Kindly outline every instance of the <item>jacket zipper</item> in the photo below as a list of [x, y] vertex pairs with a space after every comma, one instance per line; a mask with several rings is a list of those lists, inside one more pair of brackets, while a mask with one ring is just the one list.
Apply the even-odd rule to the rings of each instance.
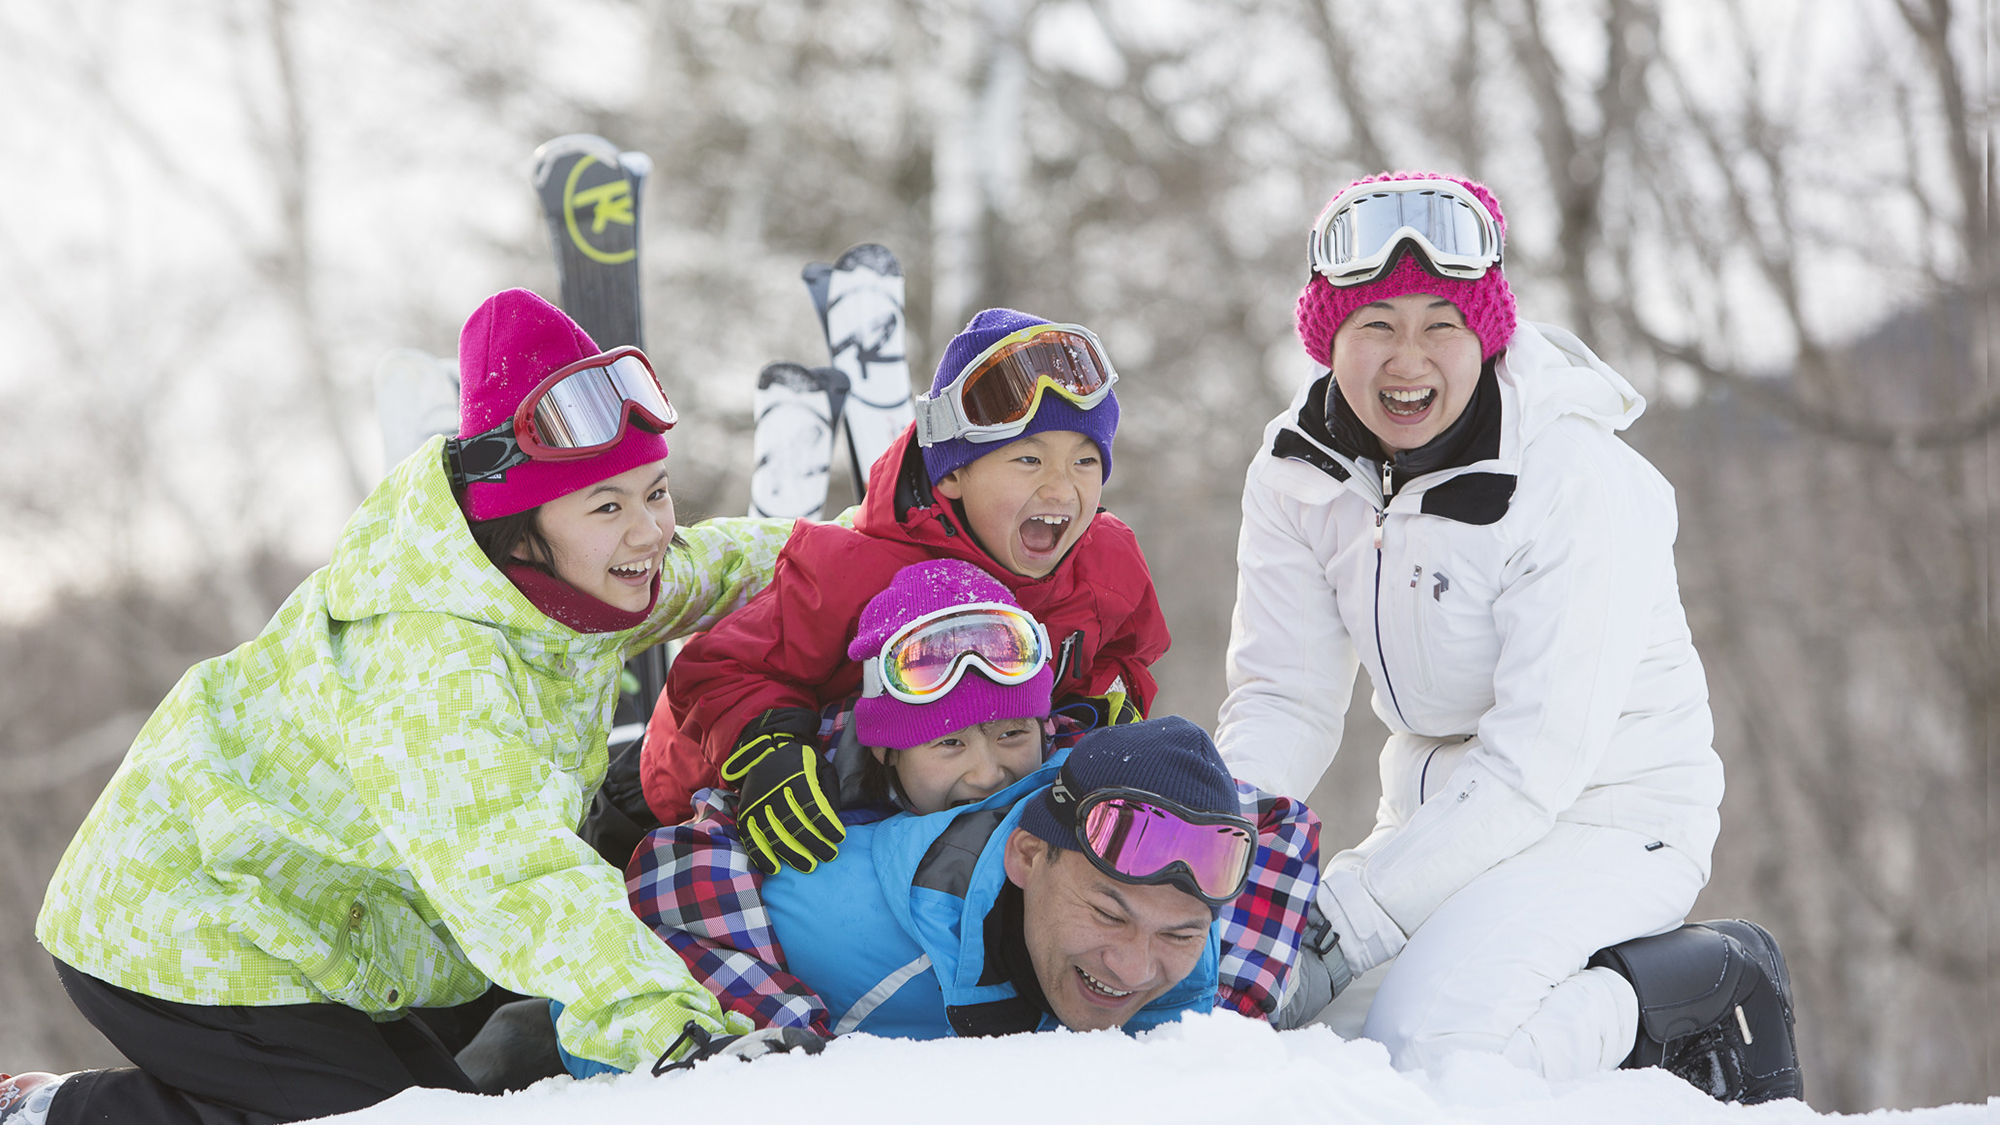
[[1379, 661], [1383, 674], [1383, 680], [1399, 719], [1408, 727], [1408, 719], [1403, 716], [1390, 675], [1382, 642], [1382, 617], [1381, 610], [1384, 524], [1386, 520], [1386, 510], [1393, 494], [1393, 463], [1386, 455], [1382, 462], [1382, 501], [1375, 518], [1374, 543], [1376, 557], [1374, 601], [1375, 617], [1375, 637]]

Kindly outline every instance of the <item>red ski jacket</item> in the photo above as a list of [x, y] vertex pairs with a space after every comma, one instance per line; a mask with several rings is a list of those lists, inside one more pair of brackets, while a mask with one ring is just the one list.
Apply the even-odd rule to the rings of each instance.
[[1118, 679], [1143, 712], [1150, 707], [1156, 684], [1148, 669], [1171, 643], [1143, 555], [1129, 526], [1100, 509], [1084, 534], [1050, 575], [1034, 580], [1003, 569], [973, 539], [950, 501], [936, 495], [921, 462], [911, 426], [872, 467], [867, 495], [852, 529], [801, 520], [779, 555], [771, 585], [708, 632], [692, 638], [677, 656], [650, 723], [642, 752], [642, 782], [647, 803], [664, 824], [688, 819], [694, 791], [719, 784], [719, 769], [748, 723], [771, 708], [800, 707], [814, 710], [860, 689], [861, 667], [845, 655], [863, 607], [905, 566], [930, 559], [956, 558], [978, 565], [1006, 585], [1020, 604], [1047, 627], [1056, 663], [1055, 697], [1104, 694]]

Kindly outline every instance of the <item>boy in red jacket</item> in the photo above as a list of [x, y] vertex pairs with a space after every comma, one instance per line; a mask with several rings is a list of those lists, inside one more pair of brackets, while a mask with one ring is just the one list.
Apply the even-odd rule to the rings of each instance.
[[851, 529], [801, 521], [780, 555], [770, 587], [711, 631], [690, 641], [677, 658], [645, 739], [641, 775], [647, 804], [664, 824], [684, 820], [694, 791], [721, 783], [739, 790], [741, 811], [774, 825], [772, 847], [756, 858], [771, 871], [779, 861], [805, 871], [835, 854], [844, 832], [838, 817], [838, 784], [817, 746], [822, 708], [862, 689], [861, 667], [845, 654], [863, 606], [904, 566], [927, 559], [963, 559], [991, 573], [1047, 628], [1054, 651], [1057, 710], [1088, 709], [1097, 723], [1143, 718], [1156, 688], [1148, 669], [1170, 643], [1145, 560], [1129, 527], [1098, 507], [1118, 418], [1115, 375], [1093, 333], [1004, 308], [979, 312], [945, 350], [930, 392], [918, 400], [918, 421], [872, 466], [867, 495]]

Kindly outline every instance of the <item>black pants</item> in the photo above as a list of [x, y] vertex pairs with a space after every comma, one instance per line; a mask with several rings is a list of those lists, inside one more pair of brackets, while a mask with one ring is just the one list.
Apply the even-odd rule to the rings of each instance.
[[52, 1104], [48, 1125], [113, 1122], [131, 1125], [269, 1125], [349, 1112], [374, 1105], [409, 1087], [430, 1087], [477, 1093], [438, 1034], [418, 1015], [378, 1024], [359, 1011], [335, 1004], [264, 1006], [201, 1006], [156, 999], [109, 984], [56, 961], [58, 975], [76, 1008], [137, 1067], [85, 1072], [66, 1081]]

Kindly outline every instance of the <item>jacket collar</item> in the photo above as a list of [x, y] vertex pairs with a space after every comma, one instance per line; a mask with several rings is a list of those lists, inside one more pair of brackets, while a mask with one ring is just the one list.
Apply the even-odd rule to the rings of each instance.
[[1420, 511], [1474, 525], [1492, 524], [1505, 515], [1517, 480], [1513, 473], [1474, 469], [1500, 459], [1506, 411], [1496, 372], [1496, 359], [1485, 362], [1472, 396], [1463, 412], [1446, 430], [1418, 449], [1397, 452], [1387, 458], [1388, 473], [1382, 472], [1386, 454], [1373, 433], [1360, 421], [1329, 373], [1311, 384], [1289, 425], [1280, 428], [1269, 451], [1273, 457], [1301, 461], [1344, 483], [1360, 472], [1387, 485], [1379, 501], [1385, 508], [1392, 497], [1414, 482], [1424, 482]]

